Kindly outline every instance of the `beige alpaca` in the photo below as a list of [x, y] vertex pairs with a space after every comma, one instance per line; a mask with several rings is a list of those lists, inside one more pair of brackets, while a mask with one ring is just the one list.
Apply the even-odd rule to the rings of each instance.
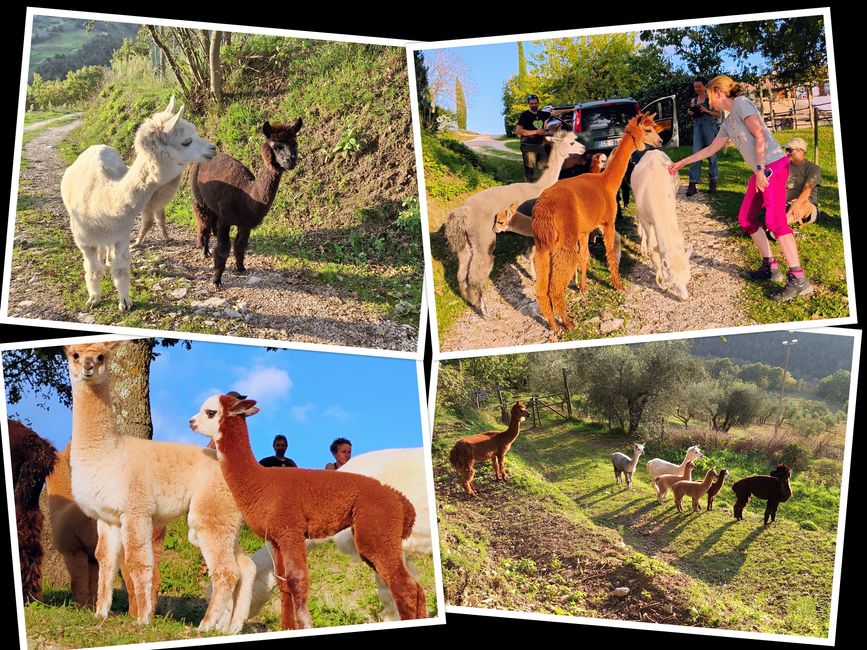
[[[69, 461], [70, 444], [65, 450], [57, 453], [57, 461], [53, 473], [45, 478], [52, 538], [55, 548], [62, 556], [70, 577], [74, 602], [79, 606], [95, 606], [98, 581], [98, 564], [95, 557], [97, 541], [97, 522], [85, 514], [73, 500]], [[159, 561], [162, 553], [165, 528], [154, 528], [153, 539], [154, 569], [152, 595], [152, 607], [156, 606], [156, 596], [160, 582]], [[138, 600], [124, 561], [121, 557], [121, 570], [127, 589], [130, 615], [138, 616]]]
[[682, 481], [691, 481], [694, 465], [694, 461], [688, 461], [685, 466], [682, 474], [665, 474], [654, 478], [655, 489], [657, 491], [659, 503], [663, 504], [665, 496], [675, 483]]
[[156, 190], [147, 205], [143, 208], [141, 224], [139, 233], [131, 248], [141, 247], [144, 239], [155, 222], [159, 226], [162, 236], [165, 241], [169, 240], [165, 222], [165, 207], [174, 198], [182, 178], [182, 173]]
[[215, 156], [216, 148], [198, 136], [194, 125], [182, 119], [183, 107], [174, 115], [174, 97], [166, 109], [147, 120], [139, 127], [135, 139], [136, 158], [128, 169], [116, 150], [105, 145], [94, 145], [85, 150], [64, 173], [61, 183], [61, 195], [69, 216], [73, 238], [84, 257], [85, 280], [89, 297], [86, 305], [91, 308], [100, 301], [100, 287], [106, 261], [110, 262], [112, 279], [119, 296], [119, 307], [122, 312], [131, 309], [129, 240], [136, 217], [151, 200], [155, 191], [179, 176], [187, 163], [207, 160]]
[[696, 481], [687, 481], [683, 480], [674, 484], [672, 488], [675, 500], [675, 504], [678, 512], [683, 512], [682, 505], [682, 500], [685, 495], [691, 496], [692, 500], [693, 512], [697, 512], [701, 509], [699, 502], [700, 498], [705, 495], [711, 486], [712, 482], [717, 478], [718, 474], [714, 468], [708, 471], [704, 480], [700, 482]]
[[139, 599], [137, 616], [139, 623], [147, 623], [153, 610], [152, 596], [153, 554], [152, 543], [153, 527], [165, 525], [186, 513], [190, 542], [200, 547], [213, 583], [213, 595], [199, 629], [238, 632], [247, 616], [255, 570], [254, 562], [241, 551], [238, 540], [243, 519], [225, 482], [214, 451], [196, 446], [153, 441], [119, 435], [112, 409], [110, 390], [109, 361], [120, 342], [71, 345], [64, 348], [69, 364], [73, 403], [73, 419], [70, 464], [73, 496], [84, 513], [98, 520], [98, 541], [95, 555], [100, 566], [95, 613], [107, 618], [112, 598], [112, 584], [121, 551], [125, 556], [132, 586]]

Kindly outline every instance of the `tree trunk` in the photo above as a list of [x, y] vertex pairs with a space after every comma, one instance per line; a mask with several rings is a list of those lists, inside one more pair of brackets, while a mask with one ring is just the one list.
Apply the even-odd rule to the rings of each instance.
[[134, 340], [119, 347], [112, 365], [112, 384], [111, 389], [113, 404], [119, 433], [145, 439], [152, 439], [153, 433], [150, 406], [149, 383], [149, 374], [151, 359], [151, 349], [144, 340]]
[[637, 400], [629, 402], [629, 435], [632, 436], [636, 434], [643, 412], [646, 403], [646, 399], [640, 398]]
[[222, 100], [222, 85], [221, 72], [220, 49], [222, 36], [222, 32], [215, 30], [211, 32], [209, 52], [209, 61], [211, 92], [216, 103], [219, 106]]

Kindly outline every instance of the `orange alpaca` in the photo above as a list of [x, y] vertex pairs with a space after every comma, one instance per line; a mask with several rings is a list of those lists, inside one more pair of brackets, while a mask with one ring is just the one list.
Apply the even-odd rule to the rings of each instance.
[[574, 326], [567, 314], [565, 292], [579, 262], [581, 271], [580, 292], [586, 291], [586, 273], [589, 256], [588, 242], [590, 233], [600, 227], [603, 232], [608, 264], [615, 289], [621, 290], [615, 245], [616, 194], [624, 177], [630, 157], [635, 150], [645, 150], [645, 145], [659, 146], [663, 143], [657, 132], [662, 129], [652, 121], [655, 114], [638, 113], [627, 125], [621, 142], [611, 155], [602, 173], [586, 174], [560, 181], [542, 193], [534, 207], [532, 222], [536, 247], [536, 293], [541, 314], [546, 318], [550, 330], [555, 333], [558, 328], [554, 314], [555, 310], [566, 330], [571, 330]]
[[296, 620], [302, 628], [313, 627], [308, 605], [309, 577], [305, 539], [323, 539], [351, 527], [359, 556], [376, 571], [392, 592], [401, 619], [425, 618], [427, 614], [424, 590], [406, 570], [401, 542], [412, 533], [416, 514], [411, 502], [400, 492], [370, 477], [346, 472], [321, 470], [273, 468], [260, 466], [251, 449], [246, 419], [259, 411], [254, 400], [241, 400], [225, 395], [209, 397], [189, 423], [192, 429], [212, 438], [215, 442], [223, 475], [249, 527], [273, 545], [275, 570], [282, 596], [282, 628], [296, 628]]
[[490, 459], [492, 463], [496, 480], [506, 480], [504, 465], [504, 457], [519, 434], [521, 422], [530, 415], [522, 402], [517, 402], [512, 406], [509, 426], [506, 431], [491, 431], [477, 434], [463, 438], [456, 443], [450, 452], [449, 459], [453, 467], [460, 472], [463, 479], [462, 485], [469, 495], [477, 496], [471, 484], [474, 476], [474, 465], [476, 461], [484, 461]]

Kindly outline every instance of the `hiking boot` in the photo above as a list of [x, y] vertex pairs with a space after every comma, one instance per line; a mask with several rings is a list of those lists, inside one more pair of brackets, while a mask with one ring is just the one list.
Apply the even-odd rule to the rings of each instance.
[[687, 197], [690, 197], [696, 194], [698, 191], [695, 183], [690, 182], [687, 189], [686, 193], [685, 193]]
[[783, 275], [779, 268], [772, 268], [769, 262], [764, 259], [758, 269], [746, 272], [747, 279], [754, 281], [764, 281], [771, 280], [775, 282], [781, 282], [783, 279]]
[[708, 192], [711, 193], [715, 193], [717, 190], [717, 183], [716, 179], [712, 179], [709, 181], [709, 185]]
[[792, 273], [787, 273], [787, 282], [783, 290], [773, 296], [774, 301], [782, 302], [790, 300], [798, 296], [804, 296], [812, 294], [814, 290], [811, 284], [806, 277], [799, 279]]

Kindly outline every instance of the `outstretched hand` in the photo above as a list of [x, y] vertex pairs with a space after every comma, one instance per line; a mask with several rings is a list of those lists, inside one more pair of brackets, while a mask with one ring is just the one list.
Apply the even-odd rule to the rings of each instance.
[[670, 174], [670, 175], [674, 175], [684, 166], [684, 162], [677, 162], [672, 164], [668, 167], [668, 170]]

